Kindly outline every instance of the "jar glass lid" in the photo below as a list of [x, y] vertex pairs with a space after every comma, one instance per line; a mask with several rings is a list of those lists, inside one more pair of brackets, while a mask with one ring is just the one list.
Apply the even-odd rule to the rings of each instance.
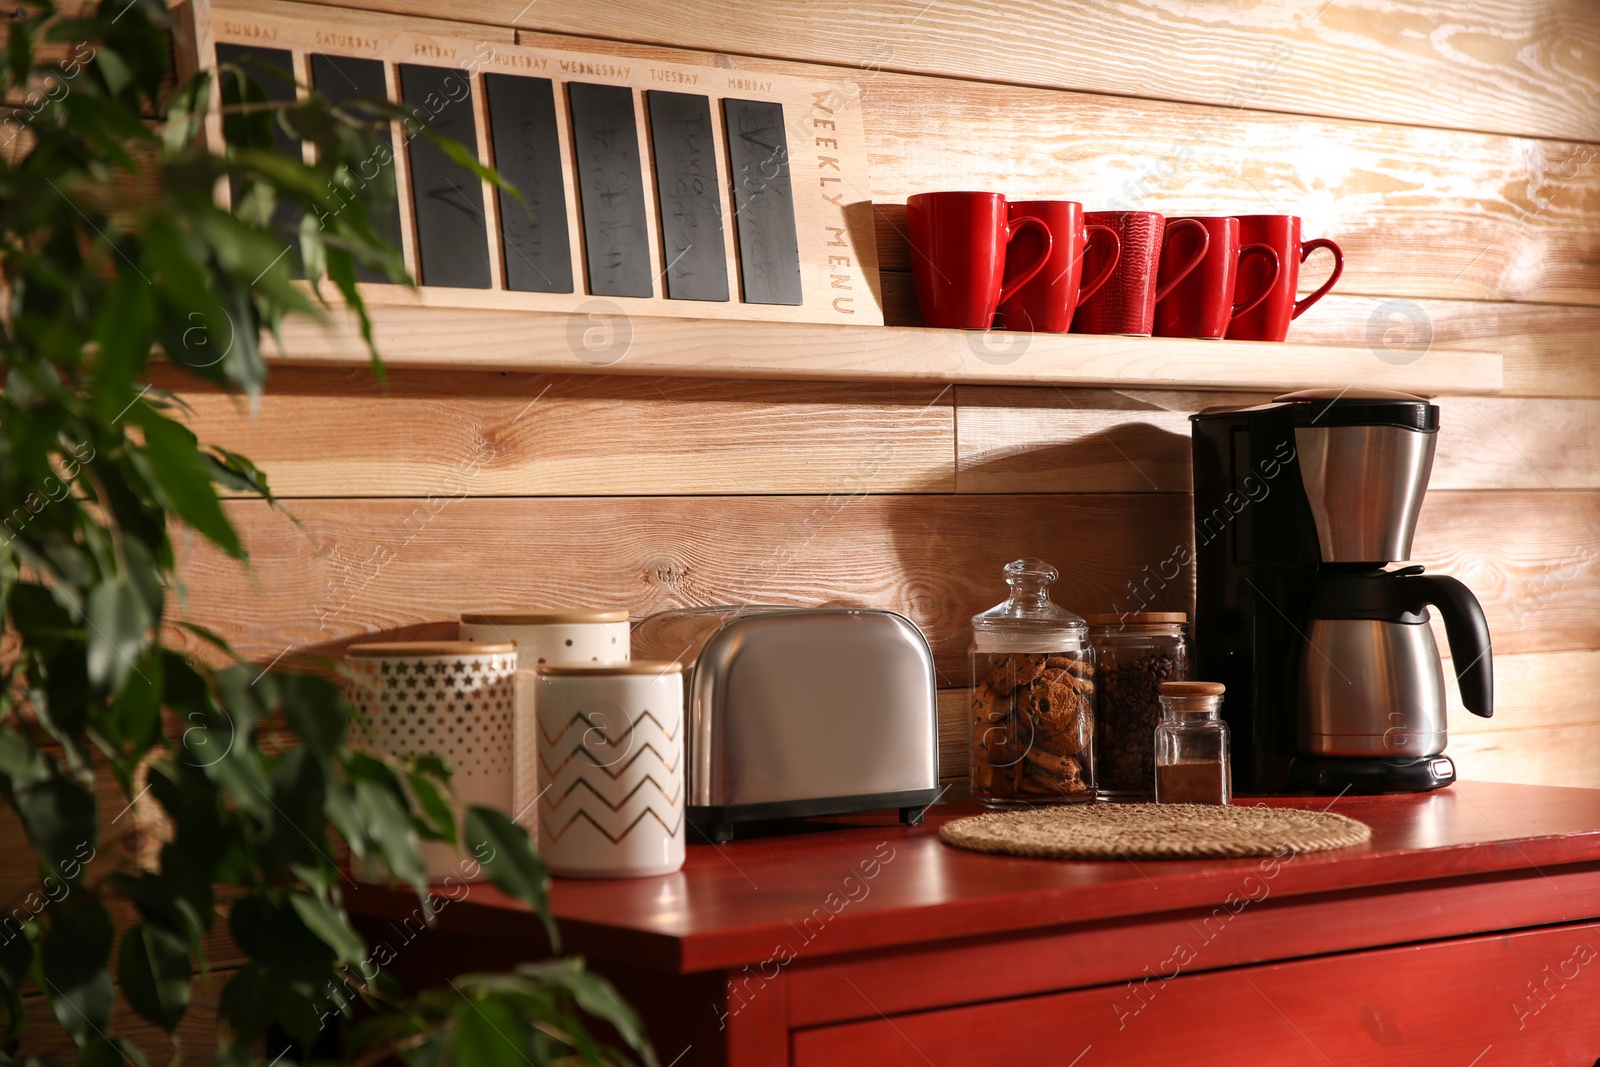
[[1026, 558], [1009, 563], [1003, 570], [1012, 592], [1006, 601], [971, 618], [976, 638], [980, 645], [1062, 641], [1067, 647], [1075, 647], [1087, 635], [1087, 624], [1084, 619], [1054, 603], [1049, 597], [1049, 587], [1060, 575], [1052, 565], [1036, 558]]

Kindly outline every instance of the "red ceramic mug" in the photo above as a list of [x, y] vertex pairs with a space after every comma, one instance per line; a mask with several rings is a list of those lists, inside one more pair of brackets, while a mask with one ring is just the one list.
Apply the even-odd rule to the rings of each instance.
[[[1239, 219], [1232, 217], [1208, 217], [1198, 219], [1209, 237], [1208, 246], [1197, 267], [1183, 279], [1156, 305], [1154, 332], [1156, 336], [1219, 339], [1226, 335], [1230, 321], [1266, 300], [1279, 277], [1278, 253], [1264, 242], [1241, 247]], [[1161, 260], [1161, 274], [1176, 273], [1191, 257], [1200, 240], [1191, 230], [1174, 227], [1170, 236], [1165, 240]], [[1237, 283], [1241, 265], [1252, 259], [1265, 261], [1261, 283], [1235, 300], [1239, 287]]]
[[[986, 330], [992, 327], [998, 305], [1043, 269], [1055, 243], [1046, 223], [1036, 218], [1009, 219], [1006, 199], [1002, 194], [983, 192], [937, 192], [912, 195], [907, 201], [907, 221], [916, 296], [926, 326]], [[1019, 233], [1031, 230], [1041, 236], [1036, 261], [1022, 266], [1013, 279], [1002, 285], [1009, 244]]]
[[[1120, 238], [1114, 229], [1104, 225], [1087, 225], [1081, 204], [1069, 201], [1013, 201], [1008, 204], [1011, 221], [1016, 226], [1025, 218], [1038, 218], [1045, 223], [1053, 240], [1042, 271], [1023, 283], [1013, 285], [999, 306], [997, 326], [1009, 330], [1067, 333], [1076, 309], [1105, 284], [1116, 267], [1120, 256]], [[1019, 233], [1008, 251], [1008, 268], [1019, 273], [1035, 260], [1042, 244], [1034, 233]], [[1091, 280], [1079, 287], [1085, 271], [1087, 249], [1092, 246], [1100, 252], [1100, 266], [1090, 274]]]
[[[1343, 263], [1342, 250], [1335, 242], [1322, 238], [1304, 242], [1300, 240], [1301, 218], [1289, 215], [1239, 216], [1241, 242], [1266, 244], [1277, 253], [1281, 268], [1269, 290], [1267, 298], [1252, 310], [1235, 316], [1226, 334], [1231, 339], [1284, 342], [1291, 321], [1301, 315], [1328, 292], [1342, 275]], [[1327, 248], [1334, 257], [1333, 271], [1326, 281], [1306, 298], [1296, 300], [1300, 266], [1311, 253], [1320, 248]], [[1246, 266], [1241, 264], [1240, 287], [1255, 286], [1265, 277], [1265, 268], [1259, 263]]]
[[[1116, 231], [1120, 240], [1121, 256], [1106, 286], [1080, 306], [1072, 323], [1073, 332], [1095, 334], [1151, 335], [1156, 305], [1200, 264], [1209, 246], [1209, 233], [1198, 219], [1178, 219], [1168, 222], [1155, 211], [1090, 212], [1084, 217], [1088, 223], [1107, 226]], [[1188, 260], [1163, 276], [1159, 275], [1164, 237], [1175, 231], [1188, 232], [1195, 236], [1193, 251]], [[1085, 271], [1097, 270], [1102, 257], [1097, 248], [1085, 251]]]

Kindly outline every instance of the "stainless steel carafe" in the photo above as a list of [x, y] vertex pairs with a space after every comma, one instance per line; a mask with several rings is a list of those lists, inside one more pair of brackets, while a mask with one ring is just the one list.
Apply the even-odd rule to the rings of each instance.
[[1492, 667], [1488, 627], [1479, 601], [1454, 578], [1423, 574], [1420, 566], [1385, 571], [1384, 564], [1407, 560], [1431, 469], [1437, 431], [1422, 425], [1297, 425], [1294, 434], [1304, 488], [1315, 526], [1321, 561], [1310, 602], [1298, 684], [1298, 741], [1303, 755], [1395, 760], [1435, 756], [1444, 750], [1447, 739], [1444, 675], [1428, 608], [1436, 608], [1443, 619], [1463, 702], [1469, 711], [1487, 717], [1492, 713]]

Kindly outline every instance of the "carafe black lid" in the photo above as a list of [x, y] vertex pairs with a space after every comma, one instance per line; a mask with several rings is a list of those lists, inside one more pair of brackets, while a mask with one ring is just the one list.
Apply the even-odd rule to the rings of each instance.
[[1439, 428], [1439, 408], [1424, 398], [1393, 391], [1348, 389], [1342, 390], [1318, 389], [1285, 394], [1274, 399], [1274, 405], [1292, 405], [1294, 425], [1319, 427], [1383, 425], [1431, 433]]

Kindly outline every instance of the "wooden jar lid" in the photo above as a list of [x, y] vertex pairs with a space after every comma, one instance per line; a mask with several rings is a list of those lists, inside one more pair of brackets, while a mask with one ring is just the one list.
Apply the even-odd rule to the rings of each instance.
[[515, 646], [510, 643], [480, 643], [442, 640], [436, 641], [362, 643], [349, 646], [346, 651], [347, 657], [366, 658], [428, 656], [471, 656], [515, 653]]
[[1222, 683], [1202, 681], [1171, 681], [1158, 684], [1158, 693], [1163, 696], [1195, 697], [1202, 696], [1222, 696], [1225, 692], [1225, 687]]
[[1119, 625], [1127, 626], [1184, 624], [1188, 622], [1188, 614], [1181, 612], [1139, 612], [1124, 615], [1115, 613], [1088, 615], [1085, 620], [1092, 626], [1114, 626]]
[[635, 660], [625, 662], [605, 664], [597, 663], [552, 663], [540, 664], [535, 668], [540, 676], [565, 677], [644, 675], [654, 675], [680, 673], [685, 669], [680, 662], [667, 660]]
[[465, 625], [536, 625], [575, 624], [605, 624], [626, 623], [630, 618], [627, 610], [560, 610], [462, 614], [459, 620]]

